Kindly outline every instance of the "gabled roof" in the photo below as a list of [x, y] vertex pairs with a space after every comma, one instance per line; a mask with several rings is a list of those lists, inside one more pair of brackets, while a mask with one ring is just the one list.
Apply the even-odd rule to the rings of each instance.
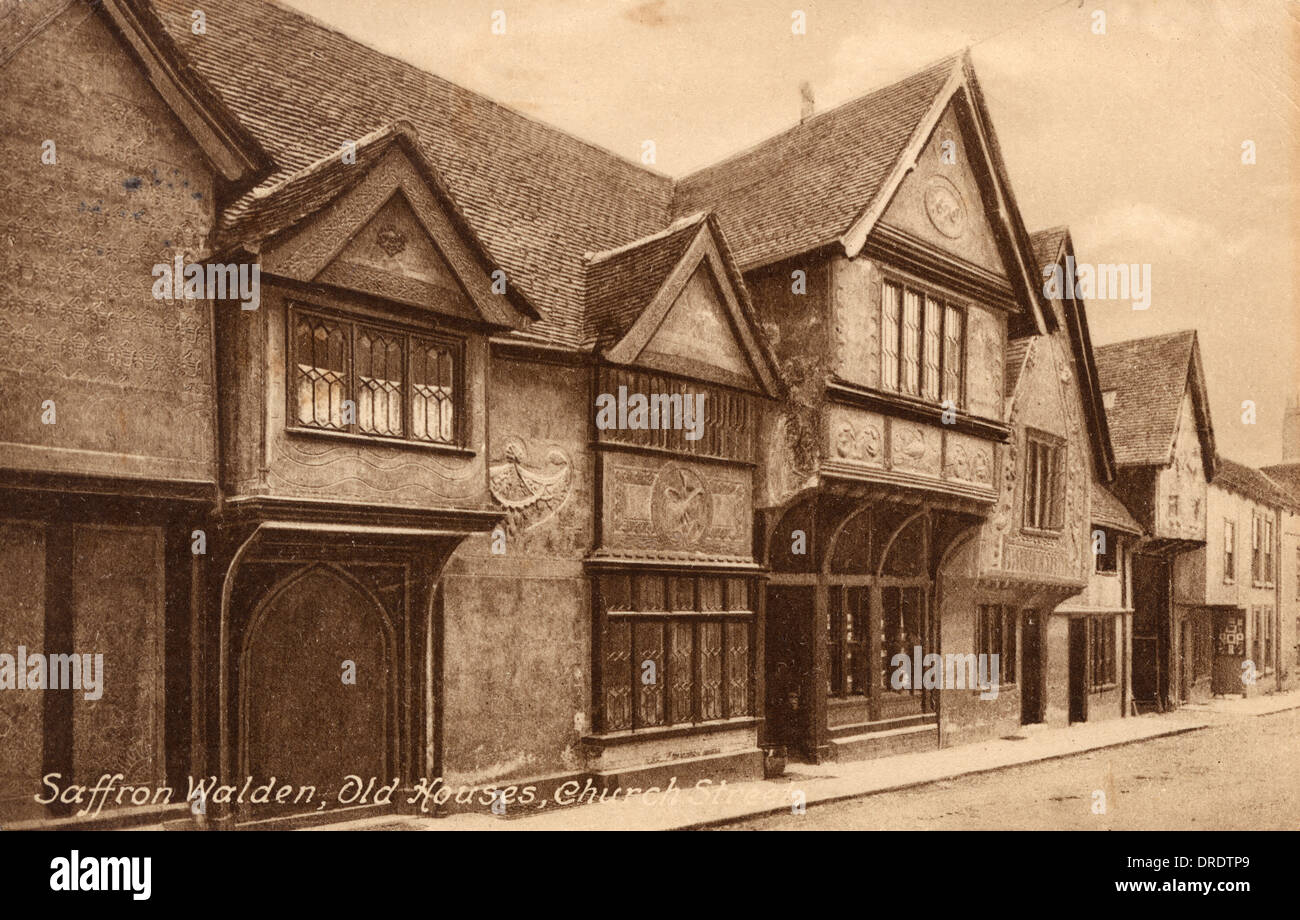
[[1220, 455], [1217, 459], [1217, 471], [1212, 485], [1226, 489], [1265, 505], [1284, 508], [1291, 511], [1300, 511], [1300, 500], [1268, 475], [1259, 470], [1237, 462]]
[[693, 241], [706, 217], [703, 212], [673, 222], [666, 230], [637, 240], [620, 248], [587, 255], [586, 306], [586, 338], [604, 346], [621, 339], [661, 287]]
[[715, 281], [732, 332], [763, 394], [775, 397], [785, 391], [777, 360], [761, 328], [742, 277], [714, 215], [700, 213], [673, 223], [668, 229], [614, 250], [588, 255], [588, 315], [593, 344], [604, 358], [615, 363], [633, 363], [663, 322], [695, 272], [707, 264]]
[[[257, 179], [263, 189], [275, 188], [389, 124], [409, 121], [425, 159], [479, 242], [543, 318], [521, 335], [566, 347], [581, 347], [590, 332], [588, 297], [586, 253], [612, 250], [665, 231], [676, 216], [716, 210], [742, 268], [825, 244], [841, 245], [850, 257], [860, 249], [876, 215], [891, 198], [950, 102], [958, 100], [996, 200], [990, 203], [1025, 311], [1012, 317], [1013, 335], [1044, 329], [1036, 266], [969, 56], [953, 55], [899, 82], [812, 119], [742, 155], [677, 182], [372, 48], [277, 2], [205, 1], [206, 34], [190, 32], [193, 4], [179, 0], [103, 0], [114, 5], [157, 9], [161, 43], [175, 46], [212, 96], [231, 112], [271, 164]], [[223, 233], [239, 225], [252, 202], [245, 195], [223, 219]]]
[[951, 103], [958, 100], [967, 114], [977, 159], [985, 166], [995, 200], [988, 203], [994, 230], [1006, 238], [1012, 282], [1027, 310], [1012, 319], [1013, 336], [1046, 331], [1038, 267], [1009, 182], [999, 148], [968, 51], [941, 60], [908, 77], [808, 120], [742, 153], [678, 180], [672, 203], [675, 215], [712, 209], [732, 243], [739, 263], [746, 271], [838, 244], [849, 257], [855, 256], [923, 150], [940, 118]]
[[1140, 525], [1122, 502], [1105, 485], [1094, 480], [1091, 486], [1091, 519], [1092, 523], [1134, 535], [1141, 535], [1143, 531]]
[[[481, 274], [487, 279], [498, 265], [461, 214], [437, 172], [425, 161], [416, 131], [408, 122], [396, 122], [357, 140], [354, 157], [344, 161], [343, 151], [336, 151], [275, 184], [255, 189], [221, 214], [214, 237], [214, 252], [221, 253], [238, 247], [255, 252], [268, 241], [293, 228], [365, 179], [388, 151], [397, 147], [407, 156], [448, 217], [459, 238], [467, 244]], [[483, 285], [467, 284], [467, 290], [487, 321], [514, 326], [510, 312], [493, 303], [501, 298], [476, 296]], [[507, 284], [508, 299], [519, 313], [535, 319], [541, 315], [525, 296]]]
[[1162, 335], [1110, 344], [1095, 349], [1098, 376], [1103, 392], [1115, 391], [1114, 405], [1106, 410], [1117, 463], [1120, 467], [1168, 465], [1172, 459], [1182, 400], [1185, 393], [1191, 394], [1207, 481], [1213, 479], [1216, 455], [1208, 400], [1195, 330], [1186, 330]]
[[837, 242], [876, 197], [961, 59], [953, 54], [900, 81], [813, 117], [747, 150], [678, 180], [672, 208], [676, 215], [713, 209], [731, 240], [738, 262], [746, 269], [767, 264]]
[[277, 3], [242, 0], [205, 0], [206, 35], [193, 35], [190, 30], [193, 2], [153, 0], [164, 26], [198, 71], [268, 151], [276, 166], [263, 185], [275, 185], [394, 122], [408, 121], [418, 133], [420, 148], [479, 239], [506, 272], [510, 284], [547, 315], [531, 329], [537, 337], [560, 344], [577, 346], [583, 333], [583, 253], [618, 246], [668, 225], [672, 180], [379, 51]]
[[[1085, 416], [1088, 422], [1090, 438], [1093, 447], [1094, 467], [1099, 477], [1107, 483], [1115, 479], [1116, 457], [1102, 396], [1102, 391], [1087, 322], [1085, 305], [1076, 299], [1072, 291], [1062, 302], [1065, 322], [1076, 366], [1079, 370]], [[1075, 257], [1072, 239], [1067, 227], [1061, 226], [1031, 233], [1031, 244], [1040, 268], [1044, 271]], [[1049, 328], [1056, 329], [1055, 312], [1048, 309], [1047, 313], [1051, 318]]]

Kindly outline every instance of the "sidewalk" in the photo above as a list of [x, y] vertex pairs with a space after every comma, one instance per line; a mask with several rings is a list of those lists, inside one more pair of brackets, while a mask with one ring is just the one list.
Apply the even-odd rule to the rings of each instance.
[[807, 807], [890, 791], [1194, 731], [1237, 718], [1258, 716], [1300, 707], [1300, 690], [1245, 699], [1218, 699], [1206, 704], [1184, 706], [1171, 714], [1155, 714], [1059, 728], [1033, 728], [1014, 738], [871, 760], [813, 765], [793, 764], [781, 778], [681, 789], [671, 800], [662, 794], [569, 807], [533, 803], [527, 817], [501, 818], [486, 814], [463, 814], [440, 818], [396, 816], [330, 825], [316, 829], [504, 830], [668, 830], [706, 827], [753, 817], [790, 811], [800, 792]]

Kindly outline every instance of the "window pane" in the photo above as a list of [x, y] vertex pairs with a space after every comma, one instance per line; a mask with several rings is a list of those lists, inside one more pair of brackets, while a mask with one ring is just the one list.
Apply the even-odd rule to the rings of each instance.
[[701, 687], [701, 718], [705, 720], [714, 720], [723, 718], [722, 693], [722, 654], [723, 638], [722, 623], [714, 621], [700, 623], [699, 630], [701, 649], [700, 659]]
[[946, 308], [944, 331], [944, 349], [943, 364], [944, 370], [943, 399], [952, 401], [955, 406], [959, 406], [961, 402], [961, 385], [964, 356], [963, 344], [964, 338], [964, 313], [959, 309], [951, 306]]
[[357, 424], [360, 431], [372, 434], [398, 436], [402, 435], [402, 391], [403, 361], [401, 337], [359, 325], [356, 332]]
[[447, 345], [413, 338], [411, 363], [412, 385], [412, 417], [411, 436], [415, 439], [448, 444], [455, 442], [454, 384], [455, 374], [453, 349]]
[[691, 621], [677, 620], [669, 624], [669, 710], [671, 723], [676, 724], [693, 721], [693, 685], [694, 629]]
[[663, 624], [658, 621], [637, 622], [635, 626], [635, 644], [634, 679], [637, 686], [638, 702], [638, 725], [643, 726], [663, 725], [665, 696], [663, 673]]
[[940, 361], [942, 304], [931, 297], [927, 297], [925, 304], [924, 331], [924, 352], [923, 395], [926, 399], [938, 401], [940, 388], [939, 373]]
[[899, 386], [899, 356], [898, 349], [901, 315], [901, 289], [895, 284], [886, 283], [883, 287], [882, 354], [882, 363], [881, 384], [883, 388], [897, 390]]
[[343, 403], [346, 397], [347, 372], [348, 330], [344, 325], [315, 316], [298, 315], [296, 319], [295, 350], [297, 385], [297, 422], [302, 425], [335, 430], [344, 430]]
[[631, 691], [632, 686], [631, 663], [631, 623], [625, 618], [611, 618], [605, 622], [602, 673], [602, 684], [604, 692], [604, 731], [626, 730], [632, 728]]
[[750, 694], [749, 621], [733, 621], [725, 623], [727, 676], [727, 710], [729, 717], [736, 717], [750, 714], [749, 698]]
[[904, 392], [914, 395], [919, 395], [921, 335], [921, 298], [916, 292], [904, 289], [904, 297], [902, 355], [903, 385]]

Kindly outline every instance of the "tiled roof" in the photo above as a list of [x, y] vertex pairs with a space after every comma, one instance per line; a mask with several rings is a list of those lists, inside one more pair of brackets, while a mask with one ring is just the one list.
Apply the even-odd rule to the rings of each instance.
[[[309, 176], [342, 147], [400, 121], [409, 123], [425, 158], [483, 249], [505, 270], [512, 286], [545, 314], [527, 333], [566, 347], [589, 343], [593, 327], [608, 320], [613, 287], [625, 284], [638, 291], [646, 277], [618, 281], [589, 272], [584, 254], [619, 249], [634, 241], [657, 236], [681, 216], [712, 211], [731, 246], [731, 257], [742, 269], [835, 242], [871, 204], [946, 82], [964, 62], [961, 55], [950, 56], [900, 81], [817, 116], [744, 152], [677, 182], [365, 45], [276, 1], [214, 0], [205, 3], [206, 34], [190, 32], [193, 4], [175, 0], [129, 0], [150, 3], [191, 66], [240, 121], [275, 165], [259, 186], [263, 192], [297, 175]], [[299, 219], [296, 210], [337, 192], [327, 171], [282, 200], [276, 219]], [[225, 240], [259, 207], [251, 190], [223, 216], [221, 232]], [[586, 294], [588, 279], [603, 289]]]
[[870, 205], [961, 58], [952, 55], [906, 78], [808, 120], [748, 150], [678, 180], [673, 201], [673, 214], [682, 215], [702, 210], [714, 210], [741, 267], [746, 270], [836, 241]]
[[1121, 500], [1102, 484], [1093, 480], [1091, 487], [1091, 519], [1092, 523], [1139, 536], [1142, 532], [1141, 525], [1136, 521]]
[[[395, 123], [357, 140], [355, 163], [344, 163], [340, 151], [334, 151], [273, 185], [265, 184], [258, 188], [256, 194], [245, 196], [220, 215], [213, 247], [218, 252], [240, 243], [257, 243], [292, 227], [359, 182], [399, 135], [407, 131], [402, 123]], [[407, 136], [415, 137], [413, 130]]]
[[707, 215], [697, 214], [675, 222], [667, 230], [633, 242], [616, 250], [591, 255], [587, 266], [586, 337], [605, 345], [621, 339], [658, 292], [695, 238]]
[[1289, 490], [1262, 471], [1234, 461], [1220, 455], [1213, 485], [1227, 489], [1263, 504], [1283, 507], [1289, 510], [1300, 510], [1300, 500], [1291, 494]]
[[1058, 261], [1061, 254], [1061, 247], [1068, 234], [1068, 227], [1059, 226], [1030, 233], [1030, 240], [1038, 266], [1043, 267], [1054, 264]]
[[265, 148], [277, 167], [264, 184], [274, 184], [394, 121], [408, 120], [417, 130], [425, 157], [442, 178], [471, 228], [525, 296], [549, 315], [532, 330], [550, 341], [575, 345], [581, 336], [583, 301], [583, 253], [617, 246], [661, 229], [669, 222], [672, 181], [418, 68], [374, 50], [299, 13], [275, 4], [242, 0], [205, 0], [206, 35], [193, 35], [190, 29], [194, 4], [177, 0], [152, 0], [166, 28], [200, 74]]
[[1158, 336], [1116, 343], [1095, 348], [1098, 376], [1103, 392], [1116, 391], [1114, 404], [1106, 410], [1116, 461], [1119, 466], [1165, 465], [1171, 457], [1183, 395], [1187, 390], [1195, 341], [1195, 331], [1186, 330]]
[[1261, 471], [1280, 487], [1286, 491], [1294, 499], [1300, 502], [1300, 462], [1292, 462], [1262, 467]]

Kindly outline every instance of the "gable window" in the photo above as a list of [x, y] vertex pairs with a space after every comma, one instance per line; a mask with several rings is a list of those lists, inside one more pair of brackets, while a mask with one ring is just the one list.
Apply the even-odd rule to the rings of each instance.
[[1017, 637], [1017, 610], [1001, 605], [979, 605], [977, 609], [976, 626], [976, 654], [982, 656], [991, 664], [993, 654], [998, 654], [999, 684], [1012, 686], [1016, 681]]
[[1223, 579], [1225, 583], [1231, 583], [1235, 581], [1235, 521], [1225, 519], [1224, 524], [1223, 567]]
[[1063, 461], [1064, 449], [1060, 441], [1045, 435], [1031, 432], [1026, 435], [1026, 448], [1024, 525], [1028, 530], [1059, 531], [1062, 526]]
[[290, 423], [294, 427], [449, 446], [459, 445], [463, 410], [463, 388], [460, 376], [463, 363], [463, 342], [448, 337], [302, 309], [294, 305], [289, 312], [290, 388]]
[[882, 315], [881, 385], [884, 389], [935, 402], [950, 400], [959, 407], [963, 397], [965, 312], [961, 307], [907, 285], [889, 281], [883, 284]]

